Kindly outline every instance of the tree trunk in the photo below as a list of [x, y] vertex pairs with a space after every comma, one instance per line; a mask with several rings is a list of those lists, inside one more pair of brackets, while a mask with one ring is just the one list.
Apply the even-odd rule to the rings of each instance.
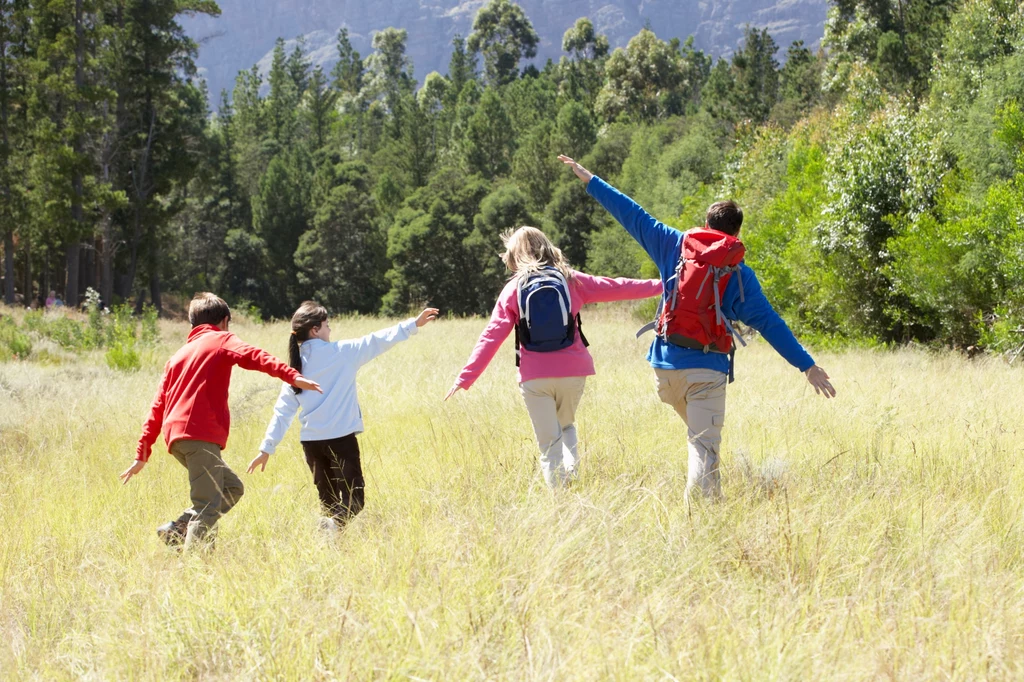
[[[39, 285], [39, 296], [45, 303], [45, 299], [48, 298], [49, 292], [52, 288], [51, 267], [51, 255], [48, 249], [43, 249], [43, 255], [42, 270], [40, 274]], [[61, 276], [56, 279], [63, 284], [64, 278], [63, 272]]]
[[[81, 245], [79, 241], [85, 234], [83, 205], [84, 199], [84, 179], [81, 170], [76, 170], [72, 179], [72, 189], [71, 212], [76, 233], [72, 238], [72, 242], [67, 248], [67, 277], [64, 302], [69, 306], [77, 308], [79, 304], [79, 272]], [[82, 108], [80, 102], [85, 87], [84, 68], [85, 51], [83, 5], [85, 0], [75, 0], [75, 22], [76, 44], [75, 57], [76, 61], [75, 84], [78, 96], [75, 106], [76, 112], [81, 113]], [[83, 154], [83, 146], [82, 133], [77, 132], [74, 142], [74, 151], [77, 158]]]
[[24, 298], [24, 304], [29, 307], [32, 301], [33, 293], [31, 252], [29, 239], [24, 239], [25, 268]]
[[65, 295], [64, 300], [66, 305], [73, 308], [77, 308], [79, 303], [79, 284], [81, 244], [77, 241], [67, 246], [66, 253], [66, 274]]
[[7, 305], [13, 305], [15, 301], [15, 291], [14, 246], [13, 231], [8, 231], [4, 237], [4, 256], [5, 285], [4, 300]]
[[138, 249], [141, 236], [141, 217], [139, 207], [136, 205], [134, 212], [134, 223], [133, 236], [130, 249], [129, 267], [125, 277], [126, 281], [123, 297], [127, 300], [134, 289], [134, 285], [138, 267], [138, 262], [139, 258]]
[[153, 266], [150, 281], [150, 291], [152, 303], [158, 312], [158, 313], [162, 313], [161, 281], [158, 268]]
[[114, 255], [113, 232], [113, 220], [108, 210], [103, 216], [101, 232], [100, 265], [100, 293], [104, 305], [109, 306], [112, 300], [114, 291], [113, 260]]
[[96, 272], [95, 261], [96, 247], [95, 240], [90, 240], [90, 244], [88, 244], [83, 255], [84, 264], [82, 268], [81, 287], [84, 296], [87, 289], [95, 287], [96, 283]]

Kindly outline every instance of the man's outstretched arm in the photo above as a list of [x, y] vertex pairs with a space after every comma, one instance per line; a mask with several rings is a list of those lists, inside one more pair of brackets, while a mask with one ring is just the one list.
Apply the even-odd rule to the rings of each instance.
[[778, 314], [768, 300], [754, 272], [745, 265], [737, 275], [744, 278], [743, 284], [745, 292], [744, 300], [735, 302], [733, 310], [724, 312], [732, 319], [737, 319], [761, 333], [762, 337], [787, 361], [802, 372], [818, 394], [828, 398], [835, 397], [836, 391], [830, 382], [827, 372], [817, 364], [808, 352], [804, 349], [783, 319]]
[[632, 199], [593, 174], [568, 156], [562, 155], [558, 157], [564, 164], [569, 165], [577, 176], [587, 186], [587, 192], [601, 204], [627, 231], [644, 249], [659, 267], [666, 262], [677, 258], [680, 232], [658, 221]]

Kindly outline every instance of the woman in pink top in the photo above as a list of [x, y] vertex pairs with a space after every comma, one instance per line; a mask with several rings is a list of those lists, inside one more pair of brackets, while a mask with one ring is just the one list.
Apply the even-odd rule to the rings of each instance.
[[[640, 299], [661, 295], [661, 280], [615, 279], [588, 275], [571, 269], [561, 251], [536, 227], [521, 227], [502, 235], [506, 250], [501, 257], [507, 268], [515, 273], [499, 295], [488, 324], [482, 333], [468, 361], [445, 400], [460, 389], [468, 390], [486, 368], [502, 344], [519, 322], [518, 283], [519, 279], [552, 267], [558, 270], [568, 283], [571, 302], [570, 318], [574, 319], [584, 305], [590, 303]], [[580, 334], [576, 332], [574, 342], [566, 348], [549, 352], [538, 352], [521, 347], [518, 375], [519, 383], [541, 452], [540, 461], [546, 483], [551, 487], [559, 487], [576, 477], [579, 468], [575, 414], [583, 393], [586, 377], [595, 374], [593, 360]]]

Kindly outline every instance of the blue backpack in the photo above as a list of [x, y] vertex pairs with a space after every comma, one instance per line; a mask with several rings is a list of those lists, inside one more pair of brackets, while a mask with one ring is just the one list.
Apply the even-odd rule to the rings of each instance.
[[569, 286], [565, 278], [557, 268], [545, 267], [540, 271], [520, 277], [517, 288], [520, 319], [516, 326], [516, 366], [520, 364], [520, 347], [533, 352], [551, 352], [567, 348], [575, 342], [577, 329], [585, 347], [590, 345], [583, 334], [580, 315], [572, 316]]

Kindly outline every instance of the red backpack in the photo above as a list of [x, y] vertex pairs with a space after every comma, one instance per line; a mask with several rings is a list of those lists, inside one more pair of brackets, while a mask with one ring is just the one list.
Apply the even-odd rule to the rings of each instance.
[[[721, 298], [734, 272], [738, 273], [745, 254], [744, 244], [737, 238], [709, 228], [695, 228], [685, 233], [682, 243], [680, 256], [674, 275], [667, 280], [661, 306], [656, 320], [639, 331], [637, 336], [653, 328], [664, 341], [686, 348], [732, 355], [733, 351], [733, 336], [745, 345], [721, 310]], [[739, 279], [740, 300], [743, 300], [742, 278]], [[733, 366], [730, 362], [730, 381]]]

